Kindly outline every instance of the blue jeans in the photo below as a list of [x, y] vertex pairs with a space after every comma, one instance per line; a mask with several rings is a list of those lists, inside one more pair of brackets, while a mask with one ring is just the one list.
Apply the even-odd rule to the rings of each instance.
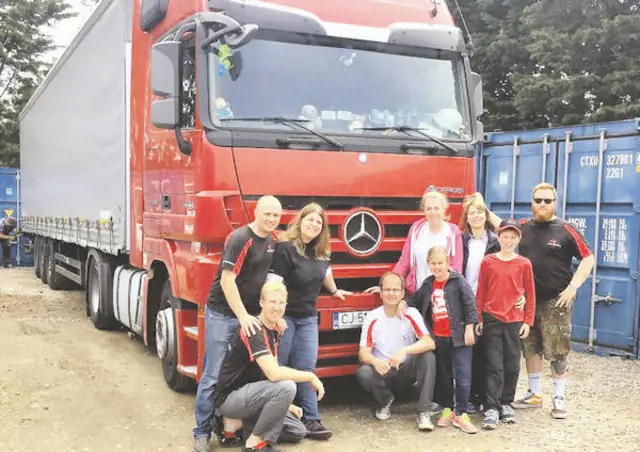
[[205, 352], [201, 379], [198, 385], [195, 401], [195, 412], [196, 426], [193, 431], [194, 437], [206, 436], [210, 438], [212, 431], [212, 422], [214, 411], [214, 392], [219, 376], [220, 369], [230, 341], [239, 329], [239, 322], [235, 317], [231, 317], [221, 314], [207, 306], [205, 310]]
[[467, 412], [469, 399], [471, 390], [471, 375], [473, 347], [462, 346], [458, 347], [454, 347], [451, 338], [434, 336], [436, 343], [436, 381], [434, 395], [435, 401], [446, 408], [454, 409], [454, 377], [455, 379], [455, 411], [458, 416]]
[[[317, 363], [319, 341], [318, 334], [318, 315], [300, 318], [286, 316], [285, 319], [288, 326], [278, 343], [278, 357], [280, 365], [287, 366], [302, 371], [314, 371]], [[305, 422], [320, 420], [318, 406], [317, 395], [310, 383], [297, 383], [297, 398], [302, 409]]]

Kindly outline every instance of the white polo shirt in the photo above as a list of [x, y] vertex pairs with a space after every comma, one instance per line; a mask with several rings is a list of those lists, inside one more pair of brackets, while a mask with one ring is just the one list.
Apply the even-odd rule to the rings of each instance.
[[360, 347], [367, 347], [372, 348], [372, 353], [376, 358], [383, 359], [389, 359], [400, 349], [414, 343], [425, 335], [429, 333], [421, 314], [416, 308], [410, 307], [406, 309], [404, 319], [395, 316], [390, 318], [385, 314], [383, 305], [367, 313], [362, 328], [360, 342]]

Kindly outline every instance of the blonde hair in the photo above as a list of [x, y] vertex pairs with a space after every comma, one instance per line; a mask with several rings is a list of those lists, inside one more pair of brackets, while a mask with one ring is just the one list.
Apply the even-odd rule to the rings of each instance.
[[283, 282], [277, 281], [271, 281], [266, 283], [262, 286], [260, 298], [265, 301], [268, 295], [274, 293], [279, 293], [283, 295], [286, 301], [288, 294], [286, 287]]
[[449, 262], [449, 254], [445, 247], [441, 246], [437, 245], [439, 246], [434, 246], [428, 251], [427, 258], [427, 262], [431, 261], [431, 259], [441, 255], [442, 256], [446, 258], [447, 262]]
[[313, 247], [316, 259], [321, 260], [329, 260], [331, 254], [330, 239], [330, 234], [326, 215], [324, 210], [318, 203], [310, 203], [302, 208], [291, 221], [286, 231], [279, 236], [278, 240], [282, 242], [291, 242], [294, 246], [300, 255], [305, 256], [305, 244], [302, 239], [301, 228], [301, 223], [304, 218], [312, 213], [316, 213], [322, 218], [322, 228], [320, 234], [309, 243]]
[[421, 198], [420, 207], [423, 212], [425, 209], [427, 199], [433, 199], [437, 200], [441, 202], [443, 207], [443, 221], [450, 221], [450, 215], [447, 211], [449, 204], [448, 199], [446, 195], [433, 189], [427, 189]]
[[481, 197], [476, 196], [472, 196], [463, 206], [459, 221], [459, 228], [471, 235], [471, 230], [470, 226], [468, 222], [468, 212], [471, 207], [475, 207], [484, 211], [486, 218], [484, 228], [493, 232], [495, 232], [495, 226], [491, 223], [490, 218], [490, 213], [486, 205]]
[[552, 184], [545, 182], [544, 182], [535, 186], [532, 191], [532, 198], [535, 197], [536, 192], [540, 190], [549, 190], [553, 192], [554, 199], [555, 198], [557, 198], [557, 193], [556, 189]]

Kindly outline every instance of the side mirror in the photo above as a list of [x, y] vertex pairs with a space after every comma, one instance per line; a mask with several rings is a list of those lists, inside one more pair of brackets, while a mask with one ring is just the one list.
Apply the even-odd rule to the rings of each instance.
[[482, 82], [482, 78], [479, 74], [472, 72], [471, 75], [471, 84], [475, 117], [477, 118], [481, 116], [484, 112], [483, 103]]
[[183, 48], [182, 43], [178, 41], [165, 41], [155, 44], [152, 49], [151, 60], [151, 80], [152, 94], [163, 97], [163, 99], [153, 101], [151, 108], [151, 122], [156, 127], [175, 131], [176, 138], [180, 151], [186, 155], [191, 155], [191, 144], [184, 140], [180, 128], [181, 63]]
[[200, 23], [207, 25], [215, 26], [215, 31], [201, 43], [201, 48], [206, 50], [211, 44], [220, 41], [232, 48], [237, 48], [248, 43], [255, 35], [259, 28], [257, 24], [248, 24], [242, 25], [232, 18], [226, 15], [219, 13], [213, 13], [204, 15], [200, 18]]
[[164, 99], [153, 101], [151, 114], [152, 120], [152, 124], [157, 127], [165, 129], [173, 129], [179, 125], [180, 85], [180, 64], [182, 52], [182, 43], [173, 41], [166, 41], [155, 44], [152, 49], [151, 60], [151, 84], [153, 94], [164, 97]]

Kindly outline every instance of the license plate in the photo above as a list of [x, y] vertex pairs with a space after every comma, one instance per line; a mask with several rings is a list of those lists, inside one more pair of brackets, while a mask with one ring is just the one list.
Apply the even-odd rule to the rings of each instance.
[[348, 311], [344, 312], [333, 312], [333, 330], [342, 329], [359, 328], [363, 323], [366, 315], [368, 311]]

